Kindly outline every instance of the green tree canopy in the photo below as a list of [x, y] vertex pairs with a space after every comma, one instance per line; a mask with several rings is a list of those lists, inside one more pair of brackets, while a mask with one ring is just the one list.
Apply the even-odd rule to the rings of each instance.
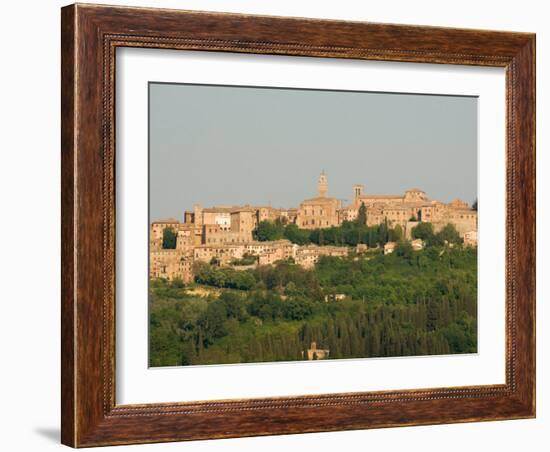
[[446, 243], [458, 244], [462, 243], [462, 239], [459, 234], [454, 225], [448, 223], [443, 229], [436, 234], [438, 241], [442, 244]]
[[166, 227], [163, 231], [162, 249], [175, 249], [176, 247], [177, 239], [177, 235], [175, 231], [171, 227]]
[[412, 256], [413, 250], [411, 243], [408, 241], [399, 241], [395, 250], [395, 254], [402, 257], [409, 258]]
[[255, 239], [259, 241], [270, 241], [279, 240], [283, 238], [285, 229], [283, 224], [278, 220], [274, 222], [264, 220], [259, 223], [257, 227], [253, 233]]
[[310, 230], [301, 229], [295, 224], [291, 223], [286, 226], [284, 232], [284, 237], [294, 243], [299, 245], [303, 245], [311, 242], [310, 235]]
[[[150, 310], [150, 364], [156, 366], [273, 361], [304, 359], [302, 352], [310, 348], [311, 342], [316, 342], [319, 349], [330, 349], [329, 359], [381, 356], [408, 356], [449, 353], [471, 353], [477, 351], [477, 249], [459, 246], [443, 250], [437, 246], [413, 252], [409, 243], [401, 241], [393, 253], [385, 255], [380, 252], [362, 256], [353, 255], [345, 258], [323, 256], [311, 270], [286, 262], [239, 271], [228, 267], [219, 267], [199, 262], [194, 265], [196, 283], [217, 289], [202, 288], [208, 295], [198, 295], [180, 284], [161, 279], [151, 280], [149, 304]], [[353, 229], [346, 225], [342, 230], [356, 232], [368, 229], [353, 222]], [[329, 241], [331, 227], [325, 230], [325, 239]], [[342, 293], [345, 299], [331, 298]], [[442, 235], [451, 233], [448, 227]]]
[[428, 245], [433, 245], [435, 241], [435, 234], [433, 224], [428, 222], [420, 223], [412, 229], [411, 234], [413, 238], [420, 239], [424, 241]]
[[361, 225], [365, 225], [367, 222], [367, 210], [365, 205], [363, 201], [358, 211], [357, 223]]
[[402, 241], [404, 236], [402, 226], [398, 224], [392, 229], [390, 229], [389, 234], [389, 240], [392, 241], [398, 242]]

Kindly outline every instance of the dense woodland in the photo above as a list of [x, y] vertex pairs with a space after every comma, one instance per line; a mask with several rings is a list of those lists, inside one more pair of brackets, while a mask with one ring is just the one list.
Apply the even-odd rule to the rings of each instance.
[[[254, 233], [254, 239], [261, 241], [269, 241], [286, 239], [299, 245], [314, 244], [320, 245], [353, 246], [360, 244], [365, 244], [371, 247], [381, 246], [390, 241], [395, 242], [402, 242], [404, 238], [403, 230], [399, 224], [392, 228], [386, 222], [379, 225], [367, 226], [360, 217], [357, 221], [347, 221], [340, 225], [327, 228], [307, 230], [299, 228], [295, 223], [285, 224], [278, 220], [273, 222], [267, 221], [260, 222]], [[442, 246], [446, 243], [460, 244], [462, 240], [453, 225], [449, 224], [436, 234], [432, 224], [428, 222], [418, 223], [412, 232], [413, 238], [423, 239], [428, 246]]]
[[[415, 231], [416, 236], [422, 236], [428, 245], [423, 251], [412, 251], [408, 242], [401, 242], [394, 253], [385, 256], [377, 249], [363, 255], [352, 254], [347, 258], [322, 257], [314, 269], [307, 270], [288, 261], [244, 270], [207, 264], [196, 265], [196, 283], [187, 288], [181, 281], [152, 280], [150, 286], [150, 366], [301, 360], [313, 341], [318, 347], [330, 350], [329, 359], [397, 356], [475, 352], [477, 348], [477, 249], [461, 247], [455, 231], [449, 230], [434, 234], [430, 224]], [[334, 294], [345, 294], [345, 300], [333, 301]]]

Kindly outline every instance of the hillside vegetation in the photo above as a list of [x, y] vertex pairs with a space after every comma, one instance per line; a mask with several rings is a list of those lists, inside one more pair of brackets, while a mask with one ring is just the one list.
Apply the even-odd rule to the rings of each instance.
[[[473, 248], [449, 247], [435, 241], [422, 251], [412, 251], [410, 246], [401, 246], [392, 254], [384, 256], [378, 251], [346, 258], [323, 257], [311, 271], [289, 262], [243, 270], [202, 264], [195, 269], [196, 283], [189, 288], [177, 281], [152, 280], [150, 286], [150, 366], [163, 366], [301, 360], [313, 341], [318, 347], [330, 350], [329, 359], [401, 356], [477, 352], [477, 250]], [[333, 301], [336, 294], [346, 295], [343, 300]], [[333, 242], [329, 234], [323, 241]]]

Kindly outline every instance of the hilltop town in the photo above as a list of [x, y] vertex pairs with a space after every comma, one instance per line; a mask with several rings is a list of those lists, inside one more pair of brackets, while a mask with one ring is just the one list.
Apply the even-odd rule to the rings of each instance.
[[[305, 268], [312, 268], [322, 256], [347, 256], [351, 249], [349, 245], [341, 246], [306, 243], [301, 245], [287, 239], [267, 240], [258, 240], [258, 227], [269, 223], [281, 225], [293, 225], [300, 231], [326, 230], [353, 222], [362, 222], [368, 227], [384, 225], [398, 231], [403, 241], [409, 241], [414, 250], [423, 249], [423, 241], [414, 237], [413, 229], [422, 223], [430, 223], [436, 233], [451, 224], [461, 238], [465, 246], [477, 246], [477, 211], [460, 199], [447, 203], [429, 199], [423, 190], [411, 189], [400, 195], [377, 195], [365, 193], [363, 185], [353, 185], [353, 201], [345, 207], [340, 199], [329, 197], [327, 176], [323, 171], [318, 180], [318, 196], [304, 201], [296, 208], [276, 208], [269, 206], [221, 206], [205, 208], [197, 205], [193, 210], [184, 212], [183, 222], [173, 219], [154, 221], [150, 227], [150, 278], [180, 279], [185, 283], [193, 282], [195, 264], [201, 262], [233, 267], [242, 270], [259, 265], [269, 265], [281, 260], [290, 260]], [[392, 253], [397, 244], [390, 240], [383, 244], [384, 253]], [[358, 242], [355, 252], [365, 252], [368, 245]], [[166, 235], [172, 235], [172, 243], [166, 247]]]

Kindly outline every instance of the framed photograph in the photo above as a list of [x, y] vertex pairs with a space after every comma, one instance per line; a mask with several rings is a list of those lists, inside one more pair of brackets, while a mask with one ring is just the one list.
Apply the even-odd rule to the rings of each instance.
[[523, 418], [535, 417], [535, 38], [534, 34], [75, 4], [62, 8], [62, 443], [78, 447]]

